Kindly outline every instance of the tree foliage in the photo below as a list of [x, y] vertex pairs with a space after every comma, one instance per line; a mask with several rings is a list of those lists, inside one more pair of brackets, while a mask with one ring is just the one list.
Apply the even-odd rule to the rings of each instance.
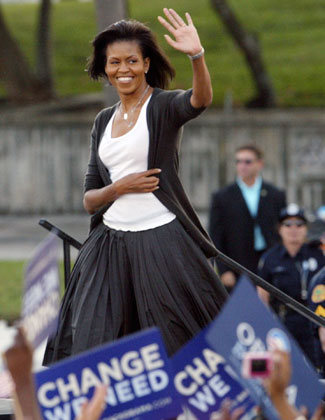
[[0, 78], [3, 82], [7, 93], [8, 100], [15, 103], [27, 103], [44, 101], [54, 98], [54, 92], [51, 59], [51, 43], [50, 28], [51, 6], [51, 0], [42, 0], [40, 4], [37, 35], [36, 66], [35, 71], [31, 68], [19, 46], [10, 31], [5, 21], [2, 8], [0, 3]]
[[229, 33], [239, 48], [242, 50], [256, 86], [257, 95], [247, 103], [247, 107], [262, 108], [274, 107], [276, 103], [275, 96], [275, 92], [270, 78], [264, 64], [260, 47], [257, 37], [250, 33], [248, 33], [238, 19], [233, 11], [228, 4], [226, 0], [211, 0], [211, 4], [218, 14]]

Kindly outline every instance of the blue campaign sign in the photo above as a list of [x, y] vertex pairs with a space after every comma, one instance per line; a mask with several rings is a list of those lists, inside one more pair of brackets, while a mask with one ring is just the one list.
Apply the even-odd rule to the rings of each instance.
[[50, 234], [38, 247], [32, 259], [29, 263], [25, 271], [25, 277], [22, 310], [22, 324], [29, 340], [35, 348], [50, 335], [54, 332], [56, 328], [60, 299], [60, 288], [58, 265], [58, 241], [55, 235]]
[[174, 379], [175, 388], [180, 395], [182, 400], [182, 404], [186, 412], [191, 412], [191, 417], [200, 420], [210, 420], [212, 414], [217, 414], [223, 401], [228, 398], [232, 401], [231, 411], [242, 406], [244, 410], [241, 420], [248, 420], [256, 417], [255, 404], [248, 394], [237, 381], [235, 373], [225, 361], [223, 357], [212, 349], [205, 339], [206, 329], [204, 329], [175, 355], [171, 359], [175, 376]]
[[[259, 299], [255, 290], [248, 280], [243, 279], [238, 284], [218, 318], [211, 324], [206, 336], [208, 343], [217, 351], [223, 355], [239, 376], [241, 372], [243, 355], [247, 352], [254, 352], [270, 350], [277, 348], [290, 352], [292, 365], [292, 376], [290, 385], [287, 390], [289, 402], [297, 407], [306, 406], [312, 414], [322, 398], [323, 390], [318, 377], [310, 363], [303, 355], [301, 350], [285, 328]], [[245, 380], [241, 378], [242, 384], [250, 390], [252, 396], [258, 404], [262, 406], [266, 416], [269, 420], [278, 418], [276, 411], [268, 398], [260, 381], [255, 379]]]
[[174, 387], [170, 363], [165, 350], [160, 333], [155, 327], [151, 329], [138, 333], [67, 359], [54, 365], [49, 369], [36, 373], [37, 398], [45, 420], [70, 420], [75, 418], [78, 413], [83, 402], [91, 397], [95, 387], [101, 383], [108, 384], [106, 400], [106, 407], [101, 418], [107, 420], [131, 419], [135, 418], [139, 420], [169, 419], [175, 417], [181, 410], [179, 399]]

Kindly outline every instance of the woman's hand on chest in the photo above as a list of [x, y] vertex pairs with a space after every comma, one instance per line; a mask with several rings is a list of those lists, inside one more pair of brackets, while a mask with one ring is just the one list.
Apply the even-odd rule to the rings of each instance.
[[132, 193], [147, 193], [152, 192], [158, 189], [159, 179], [156, 175], [158, 175], [161, 171], [161, 169], [156, 168], [137, 173], [130, 174], [120, 179], [113, 184], [116, 192], [116, 196], [118, 197], [125, 194]]

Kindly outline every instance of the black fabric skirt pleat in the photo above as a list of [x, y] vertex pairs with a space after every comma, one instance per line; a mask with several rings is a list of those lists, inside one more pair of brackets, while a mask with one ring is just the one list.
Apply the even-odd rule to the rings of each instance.
[[60, 359], [80, 352], [105, 342], [110, 341], [147, 327], [156, 326], [160, 328], [168, 353], [172, 354], [203, 328], [217, 315], [227, 296], [226, 292], [214, 270], [200, 248], [193, 241], [176, 218], [175, 220], [158, 228], [137, 232], [129, 232], [117, 231], [101, 224], [94, 229], [82, 247], [72, 272], [69, 284], [62, 302], [57, 333], [48, 343], [43, 364], [49, 364]]

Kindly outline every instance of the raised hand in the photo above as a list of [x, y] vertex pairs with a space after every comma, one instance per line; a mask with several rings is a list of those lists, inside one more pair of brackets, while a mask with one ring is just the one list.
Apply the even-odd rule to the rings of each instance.
[[100, 385], [102, 386], [97, 386], [94, 394], [91, 400], [83, 404], [81, 411], [79, 415], [76, 420], [98, 420], [100, 417], [106, 406], [105, 399], [107, 392], [107, 385]]
[[275, 397], [276, 398], [285, 394], [285, 390], [289, 385], [292, 371], [291, 366], [291, 362], [289, 353], [279, 350], [275, 350], [272, 354], [273, 366], [270, 377], [265, 380], [264, 384], [271, 397], [271, 399]]
[[5, 358], [7, 367], [16, 385], [22, 383], [23, 385], [26, 381], [26, 378], [32, 373], [33, 352], [32, 348], [27, 340], [22, 327], [18, 327], [15, 341], [12, 347], [8, 349], [5, 353]]
[[163, 8], [163, 11], [168, 21], [164, 18], [158, 15], [158, 20], [171, 34], [176, 39], [172, 39], [168, 34], [164, 35], [167, 42], [175, 49], [192, 56], [197, 54], [202, 51], [202, 47], [199, 36], [189, 13], [185, 13], [187, 23], [179, 16], [177, 12], [172, 9]]
[[36, 398], [34, 381], [32, 373], [33, 350], [27, 340], [22, 327], [18, 327], [17, 334], [13, 346], [6, 351], [4, 355], [5, 357], [7, 367], [11, 375], [15, 385], [15, 396], [19, 403], [20, 415], [14, 417], [19, 418], [33, 420], [41, 420], [41, 417], [38, 404]]
[[221, 406], [221, 409], [217, 412], [212, 413], [210, 417], [210, 420], [237, 420], [241, 417], [244, 412], [244, 408], [240, 407], [236, 409], [231, 413], [230, 408], [231, 410], [231, 402], [229, 399], [225, 399], [227, 400], [224, 400]]

